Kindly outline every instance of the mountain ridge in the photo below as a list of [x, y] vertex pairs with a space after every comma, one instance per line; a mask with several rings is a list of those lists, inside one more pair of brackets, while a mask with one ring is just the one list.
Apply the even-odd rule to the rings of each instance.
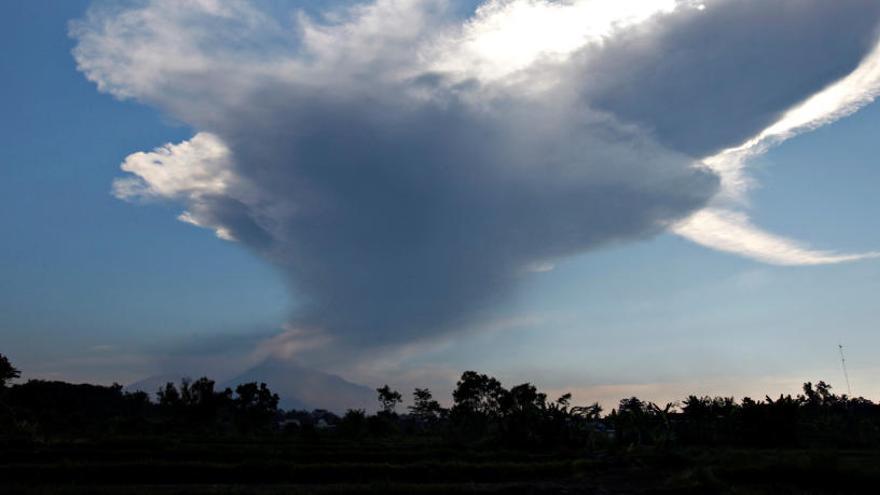
[[[244, 371], [230, 379], [217, 383], [217, 389], [221, 390], [228, 387], [234, 390], [238, 384], [251, 382], [266, 383], [268, 387], [280, 397], [279, 407], [288, 410], [296, 409], [301, 410], [325, 409], [340, 414], [349, 409], [363, 409], [373, 412], [376, 408], [376, 392], [371, 388], [364, 385], [352, 382], [334, 374], [303, 366], [293, 362], [270, 358]], [[125, 387], [128, 392], [142, 391], [153, 395], [167, 382], [179, 383], [184, 378], [197, 378], [181, 373], [163, 373], [144, 378]]]

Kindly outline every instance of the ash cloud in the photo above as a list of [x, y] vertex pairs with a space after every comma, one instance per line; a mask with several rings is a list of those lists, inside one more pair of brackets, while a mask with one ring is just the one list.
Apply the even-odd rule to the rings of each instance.
[[830, 2], [822, 0], [742, 0], [734, 1], [708, 2], [706, 10], [696, 10], [646, 23], [628, 33], [623, 33], [603, 47], [589, 66], [601, 82], [588, 90], [588, 97], [596, 107], [611, 112], [623, 120], [640, 123], [666, 145], [699, 157], [707, 157], [725, 148], [741, 144], [778, 120], [783, 112], [803, 101], [829, 84], [851, 73], [877, 43], [880, 3], [869, 0]]
[[[707, 152], [732, 145], [757, 132], [795, 102], [829, 84], [857, 63], [869, 48], [879, 12], [873, 2], [768, 1], [660, 2], [634, 14], [616, 2], [493, 1], [463, 20], [446, 1], [382, 0], [334, 10], [319, 19], [297, 14], [291, 24], [244, 2], [153, 0], [122, 9], [95, 9], [71, 27], [79, 69], [102, 90], [151, 105], [193, 126], [199, 133], [187, 142], [129, 156], [115, 190], [119, 197], [170, 200], [183, 204], [182, 219], [239, 242], [278, 266], [304, 299], [292, 325], [325, 332], [341, 347], [391, 346], [426, 339], [466, 327], [508, 296], [532, 267], [611, 244], [651, 237], [704, 206], [718, 191], [718, 177], [699, 162]], [[606, 25], [570, 24], [570, 37], [536, 50], [492, 41], [517, 29], [517, 9], [536, 9], [554, 19], [586, 14], [605, 7]], [[845, 36], [821, 25], [830, 16], [849, 25]], [[555, 39], [547, 33], [520, 33], [536, 44]], [[809, 50], [812, 63], [802, 63], [798, 50]]]

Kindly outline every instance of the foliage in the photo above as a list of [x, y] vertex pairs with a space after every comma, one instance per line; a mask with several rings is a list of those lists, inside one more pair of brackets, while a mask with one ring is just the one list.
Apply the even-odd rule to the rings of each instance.
[[409, 406], [410, 414], [418, 421], [422, 423], [431, 424], [446, 417], [447, 411], [441, 406], [439, 402], [433, 399], [433, 395], [428, 388], [415, 388], [413, 395], [413, 405]]
[[402, 396], [399, 392], [392, 390], [387, 384], [382, 387], [376, 389], [382, 412], [388, 415], [393, 415], [395, 412], [396, 406], [402, 402]]
[[[506, 388], [495, 378], [468, 370], [458, 381], [450, 410], [443, 407], [428, 389], [416, 388], [406, 414], [395, 413], [403, 397], [386, 385], [377, 390], [381, 411], [374, 415], [360, 409], [348, 410], [341, 418], [329, 410], [279, 411], [278, 398], [266, 384], [248, 383], [220, 391], [209, 378], [165, 384], [152, 400], [144, 392], [126, 393], [120, 385], [104, 386], [34, 380], [0, 389], [0, 488], [56, 483], [91, 493], [96, 486], [179, 484], [181, 494], [199, 486], [257, 484], [284, 487], [290, 484], [351, 483], [351, 492], [360, 492], [367, 485], [379, 487], [400, 486], [399, 493], [419, 492], [424, 481], [435, 483], [436, 493], [493, 486], [492, 492], [549, 493], [573, 489], [595, 493], [605, 481], [628, 479], [636, 468], [647, 489], [662, 485], [674, 493], [718, 493], [734, 486], [773, 486], [757, 493], [845, 492], [880, 482], [876, 451], [880, 444], [880, 406], [868, 400], [837, 395], [826, 382], [805, 383], [801, 394], [758, 400], [694, 395], [662, 406], [635, 397], [625, 398], [604, 417], [600, 405], [575, 406], [569, 393], [552, 401], [530, 382]], [[627, 487], [604, 492], [623, 493], [633, 487]]]
[[19, 377], [20, 377], [20, 371], [14, 367], [10, 362], [6, 356], [0, 354], [0, 388], [4, 388], [8, 382]]
[[[606, 449], [610, 448], [712, 446], [751, 447], [816, 447], [851, 448], [880, 446], [880, 406], [866, 399], [835, 395], [827, 382], [805, 383], [802, 394], [755, 401], [747, 397], [740, 402], [731, 397], [688, 396], [682, 402], [659, 405], [633, 397], [621, 400], [619, 406], [603, 417], [600, 405], [575, 406], [569, 393], [553, 401], [529, 382], [506, 389], [496, 378], [466, 370], [453, 391], [451, 408], [446, 410], [427, 388], [416, 388], [406, 414], [398, 415], [396, 410], [403, 396], [386, 385], [376, 390], [381, 412], [372, 415], [363, 410], [348, 410], [342, 418], [329, 411], [279, 411], [279, 397], [264, 383], [248, 383], [218, 391], [215, 382], [205, 377], [166, 384], [157, 392], [155, 403], [146, 393], [126, 393], [121, 386], [75, 385], [61, 382], [36, 380], [5, 387], [0, 395], [0, 420], [9, 435], [16, 432], [30, 437], [142, 435], [162, 437], [168, 435], [279, 435], [308, 437], [312, 441], [336, 437], [358, 440], [414, 437], [432, 438], [447, 445], [493, 445], [499, 448], [528, 449]], [[6, 369], [15, 369], [4, 359]]]

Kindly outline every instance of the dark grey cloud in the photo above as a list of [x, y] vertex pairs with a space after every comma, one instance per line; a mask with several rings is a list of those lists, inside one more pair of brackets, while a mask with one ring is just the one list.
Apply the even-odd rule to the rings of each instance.
[[[125, 169], [137, 176], [141, 188], [116, 187], [120, 196], [151, 195], [183, 202], [188, 211], [186, 219], [237, 240], [279, 267], [303, 299], [292, 325], [327, 332], [339, 346], [359, 348], [406, 343], [465, 328], [508, 297], [532, 266], [616, 243], [649, 237], [704, 206], [718, 190], [718, 177], [695, 163], [705, 154], [755, 134], [787, 108], [851, 70], [870, 46], [880, 9], [867, 1], [822, 2], [816, 0], [716, 1], [703, 11], [683, 6], [561, 58], [548, 57], [500, 80], [450, 70], [433, 63], [437, 47], [455, 46], [456, 30], [438, 2], [380, 1], [327, 24], [302, 24], [302, 45], [287, 57], [243, 52], [241, 46], [263, 46], [266, 35], [275, 40], [281, 27], [246, 4], [206, 2], [202, 11], [158, 0], [123, 17], [96, 12], [75, 31], [80, 42], [75, 53], [81, 69], [103, 89], [156, 106], [205, 132], [188, 143], [129, 157]], [[233, 33], [234, 48], [208, 44], [221, 29]], [[180, 22], [198, 13], [208, 20], [189, 28]], [[830, 21], [846, 23], [845, 31], [824, 25]]]
[[658, 17], [654, 21], [620, 34], [599, 49], [588, 51], [587, 77], [593, 80], [586, 90], [586, 98], [598, 108], [608, 111], [624, 120], [638, 123], [656, 135], [663, 144], [698, 157], [709, 156], [724, 148], [740, 144], [777, 120], [781, 113], [854, 70], [877, 42], [880, 2], [872, 0], [740, 0], [734, 1], [709, 2], [706, 9]]
[[[273, 121], [273, 126], [294, 131], [273, 136], [235, 125], [215, 130], [235, 151], [236, 172], [268, 194], [293, 199], [296, 211], [281, 225], [254, 231], [252, 220], [233, 208], [226, 217], [212, 204], [210, 209], [236, 237], [275, 261], [290, 277], [291, 283], [308, 299], [297, 319], [306, 326], [332, 329], [334, 333], [359, 344], [396, 343], [464, 326], [486, 309], [507, 297], [531, 264], [582, 252], [614, 242], [657, 234], [669, 222], [703, 205], [717, 187], [717, 179], [705, 170], [690, 168], [690, 162], [605, 122], [578, 122], [573, 115], [541, 115], [541, 107], [527, 111], [536, 118], [566, 120], [552, 125], [552, 132], [529, 128], [503, 107], [520, 105], [506, 101], [490, 116], [479, 115], [459, 105], [430, 106], [411, 111], [400, 109], [393, 100], [336, 102], [319, 100], [279, 114], [289, 117], [288, 122]], [[595, 172], [609, 166], [635, 169], [605, 175]], [[616, 149], [607, 157], [611, 140], [626, 143], [626, 149]], [[649, 177], [632, 177], [638, 171]]]

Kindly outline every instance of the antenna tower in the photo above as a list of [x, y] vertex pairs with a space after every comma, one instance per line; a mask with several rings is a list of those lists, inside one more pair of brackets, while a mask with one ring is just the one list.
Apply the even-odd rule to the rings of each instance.
[[846, 383], [849, 397], [852, 397], [852, 393], [845, 360], [843, 348], [842, 344], [838, 344], [840, 354], [842, 367]]

